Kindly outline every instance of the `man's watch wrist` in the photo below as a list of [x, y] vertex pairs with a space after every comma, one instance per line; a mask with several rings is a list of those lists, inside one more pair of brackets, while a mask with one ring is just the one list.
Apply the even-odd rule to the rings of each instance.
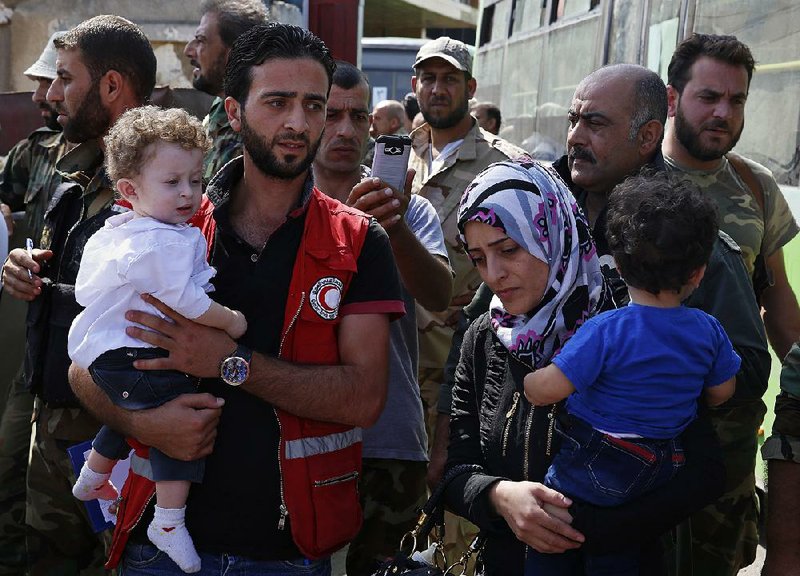
[[231, 386], [238, 386], [244, 383], [248, 378], [250, 374], [250, 366], [252, 358], [252, 350], [241, 344], [238, 344], [236, 349], [230, 354], [223, 359], [220, 365], [220, 378], [227, 384]]

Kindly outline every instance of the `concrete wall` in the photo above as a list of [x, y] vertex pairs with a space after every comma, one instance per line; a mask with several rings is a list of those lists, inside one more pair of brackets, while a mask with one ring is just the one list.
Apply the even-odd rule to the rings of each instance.
[[[141, 27], [152, 43], [158, 60], [157, 84], [181, 88], [190, 87], [191, 67], [182, 53], [186, 42], [192, 38], [200, 17], [200, 0], [2, 0], [2, 4], [13, 11], [7, 24], [0, 24], [0, 91], [28, 91], [33, 89], [33, 85], [22, 73], [36, 60], [50, 35], [57, 30], [69, 29], [87, 18], [100, 14], [114, 14], [127, 18]], [[271, 10], [274, 19], [295, 24], [301, 24], [300, 12], [293, 6], [280, 2], [272, 2]]]
[[33, 84], [23, 75], [23, 71], [36, 60], [49, 37], [54, 31], [71, 28], [84, 20], [97, 14], [112, 13], [129, 19], [140, 26], [151, 41], [158, 58], [158, 71], [157, 80], [159, 84], [170, 84], [176, 87], [188, 87], [191, 70], [182, 54], [183, 46], [192, 37], [200, 17], [199, 10], [200, 0], [20, 0], [16, 2], [5, 1], [6, 5], [14, 10], [9, 23], [0, 28], [0, 91], [30, 90]]

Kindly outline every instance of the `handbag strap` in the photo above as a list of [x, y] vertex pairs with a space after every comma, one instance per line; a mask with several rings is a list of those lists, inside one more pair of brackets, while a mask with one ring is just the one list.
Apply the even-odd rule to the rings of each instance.
[[416, 547], [416, 540], [419, 538], [427, 538], [434, 526], [441, 526], [444, 522], [443, 494], [452, 481], [464, 474], [484, 471], [481, 465], [474, 464], [460, 464], [449, 469], [437, 485], [426, 503], [422, 507], [419, 518], [416, 525], [413, 530], [404, 536], [401, 542], [401, 550], [408, 537], [413, 541], [412, 547]]

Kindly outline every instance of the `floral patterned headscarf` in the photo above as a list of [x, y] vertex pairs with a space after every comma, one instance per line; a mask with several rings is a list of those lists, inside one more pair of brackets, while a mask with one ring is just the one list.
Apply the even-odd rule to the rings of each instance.
[[548, 265], [549, 275], [542, 299], [536, 307], [526, 314], [514, 315], [505, 310], [500, 299], [495, 294], [490, 305], [491, 326], [508, 351], [534, 369], [545, 366], [582, 324], [591, 316], [607, 307], [610, 297], [601, 272], [595, 246], [586, 220], [565, 184], [553, 169], [534, 162], [524, 163], [501, 162], [489, 166], [474, 179], [462, 196], [458, 214], [458, 225], [465, 245], [463, 234], [466, 223], [473, 221], [482, 222], [499, 229], [532, 255]]

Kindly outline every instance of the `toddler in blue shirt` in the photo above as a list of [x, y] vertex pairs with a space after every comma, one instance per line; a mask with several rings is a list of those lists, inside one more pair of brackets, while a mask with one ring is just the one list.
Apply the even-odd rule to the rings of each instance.
[[[663, 173], [631, 177], [615, 188], [608, 200], [607, 240], [618, 269], [629, 289], [631, 305], [589, 318], [548, 366], [525, 376], [525, 395], [533, 405], [549, 405], [565, 398], [568, 414], [556, 423], [562, 444], [545, 477], [545, 484], [569, 497], [602, 506], [615, 506], [667, 483], [684, 462], [678, 437], [696, 416], [698, 399], [701, 395], [709, 406], [717, 406], [732, 396], [740, 361], [720, 323], [705, 312], [680, 305], [701, 282], [718, 232], [715, 206], [692, 184]], [[638, 547], [609, 555], [583, 555], [586, 576], [603, 574], [638, 575]], [[545, 555], [528, 550], [526, 576], [561, 574], [566, 555]]]

